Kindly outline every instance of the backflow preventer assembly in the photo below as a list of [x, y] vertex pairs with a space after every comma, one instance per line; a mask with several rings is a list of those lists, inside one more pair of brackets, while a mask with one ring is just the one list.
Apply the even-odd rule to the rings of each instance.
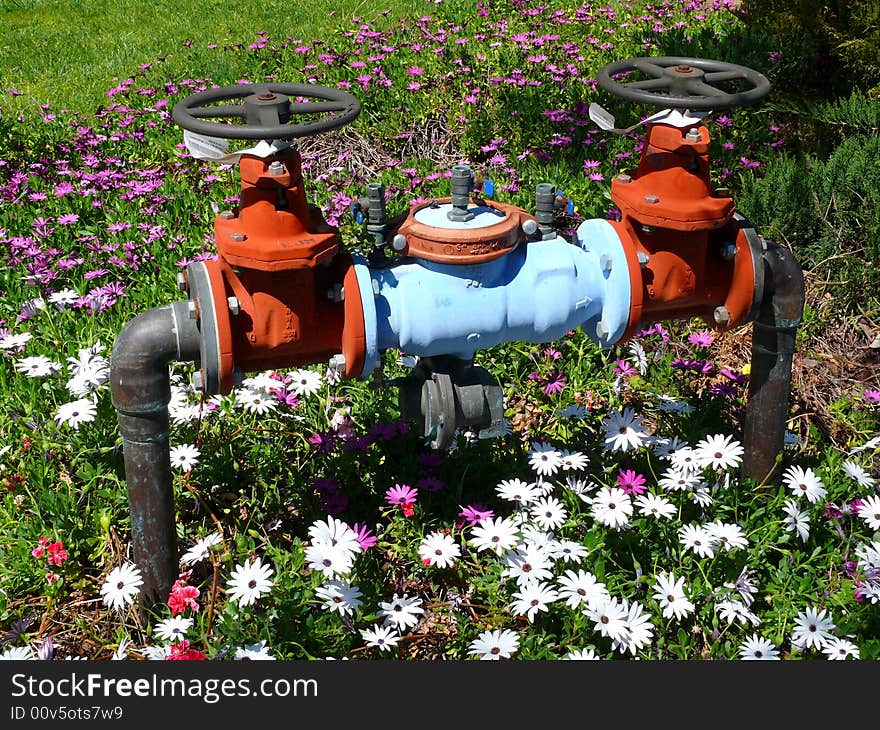
[[[770, 473], [783, 446], [795, 335], [804, 304], [802, 271], [789, 251], [761, 238], [735, 208], [730, 193], [709, 183], [709, 130], [700, 122], [707, 112], [757, 101], [770, 90], [766, 78], [749, 68], [703, 59], [657, 57], [622, 60], [600, 70], [599, 84], [622, 98], [665, 108], [646, 120], [646, 137], [637, 169], [613, 179], [611, 191], [622, 220], [587, 219], [568, 241], [553, 228], [557, 191], [548, 183], [536, 187], [534, 213], [478, 196], [469, 166], [452, 168], [450, 197], [415, 204], [404, 217], [387, 218], [383, 185], [371, 183], [357, 206], [374, 244], [368, 257], [342, 250], [336, 230], [306, 198], [298, 150], [278, 142], [336, 129], [354, 120], [361, 108], [356, 98], [342, 91], [311, 85], [276, 83], [216, 88], [187, 97], [173, 108], [173, 119], [188, 132], [210, 138], [262, 140], [260, 145], [240, 156], [241, 193], [235, 209], [220, 212], [215, 221], [216, 259], [190, 263], [178, 280], [188, 299], [142, 312], [121, 331], [111, 355], [111, 393], [119, 417], [131, 514], [134, 559], [144, 575], [143, 597], [146, 602], [164, 602], [178, 573], [173, 493], [169, 455], [169, 361], [197, 362], [194, 384], [205, 396], [229, 393], [245, 373], [326, 362], [344, 378], [369, 378], [388, 348], [419, 356], [417, 368], [399, 384], [401, 416], [414, 421], [433, 447], [446, 448], [460, 426], [491, 436], [503, 423], [502, 389], [490, 373], [472, 363], [476, 351], [510, 341], [551, 342], [578, 326], [603, 349], [624, 341], [649, 322], [700, 317], [719, 332], [753, 321], [752, 365], [745, 425], [744, 475], [761, 481]], [[591, 116], [607, 130], [614, 122], [599, 106]], [[732, 81], [749, 86], [746, 91], [724, 92], [718, 85]], [[620, 82], [623, 72], [641, 72], [649, 79]], [[217, 123], [219, 118], [237, 118], [240, 123]]]

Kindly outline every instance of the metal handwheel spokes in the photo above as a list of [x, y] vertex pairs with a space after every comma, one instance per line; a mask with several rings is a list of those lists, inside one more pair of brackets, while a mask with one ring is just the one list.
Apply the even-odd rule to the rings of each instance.
[[[728, 109], [737, 106], [753, 103], [764, 97], [770, 90], [770, 81], [756, 70], [735, 64], [700, 58], [668, 57], [640, 57], [622, 60], [606, 65], [598, 72], [598, 85], [611, 94], [630, 101], [670, 108], [703, 111]], [[637, 72], [649, 78], [625, 82], [613, 78], [616, 74]], [[746, 89], [732, 92], [718, 86], [722, 84], [747, 85]]]
[[[208, 136], [229, 139], [282, 140], [314, 135], [341, 127], [353, 121], [360, 112], [360, 103], [356, 97], [344, 91], [316, 85], [287, 83], [259, 83], [261, 84], [227, 86], [207, 90], [187, 97], [175, 105], [172, 112], [172, 119], [186, 130]], [[216, 119], [243, 120], [239, 125], [210, 121]], [[238, 103], [216, 103], [242, 100]], [[303, 102], [294, 99], [316, 100]], [[303, 121], [290, 122], [298, 117]]]

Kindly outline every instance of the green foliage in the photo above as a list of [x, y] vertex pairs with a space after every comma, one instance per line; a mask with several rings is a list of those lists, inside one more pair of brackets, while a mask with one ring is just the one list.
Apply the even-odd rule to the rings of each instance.
[[744, 0], [742, 7], [749, 25], [776, 35], [794, 57], [802, 59], [801, 65], [793, 69], [792, 80], [801, 80], [802, 87], [828, 89], [838, 77], [832, 72], [834, 61], [845, 69], [853, 83], [875, 96], [880, 90], [880, 5], [874, 0]]
[[771, 162], [762, 178], [747, 178], [737, 204], [764, 235], [791, 244], [803, 266], [828, 281], [843, 308], [852, 308], [858, 301], [864, 305], [876, 300], [874, 286], [880, 261], [880, 137], [856, 134], [844, 139], [826, 160], [807, 157], [784, 156]]

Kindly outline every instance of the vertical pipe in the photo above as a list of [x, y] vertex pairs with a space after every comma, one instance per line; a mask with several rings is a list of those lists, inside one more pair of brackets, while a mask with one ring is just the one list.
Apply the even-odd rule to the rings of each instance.
[[139, 315], [124, 327], [114, 345], [110, 361], [111, 398], [119, 418], [131, 518], [131, 536], [134, 561], [141, 570], [144, 582], [141, 591], [142, 606], [161, 603], [167, 600], [171, 588], [178, 575], [174, 505], [170, 464], [168, 404], [171, 396], [168, 363], [172, 360], [192, 361], [199, 357], [200, 333], [184, 301], [152, 309]]
[[790, 250], [768, 241], [768, 247], [763, 256], [765, 269], [765, 290], [758, 315], [753, 324], [752, 359], [744, 428], [744, 456], [741, 475], [761, 483], [770, 476], [784, 447], [784, 438], [790, 392], [793, 354], [795, 349], [797, 328], [802, 318], [805, 300], [804, 282], [802, 269]]

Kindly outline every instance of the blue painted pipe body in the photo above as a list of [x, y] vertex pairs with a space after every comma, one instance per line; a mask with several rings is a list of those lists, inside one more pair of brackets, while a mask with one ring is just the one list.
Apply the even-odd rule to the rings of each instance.
[[551, 342], [579, 325], [599, 346], [608, 347], [621, 337], [627, 325], [630, 312], [630, 280], [625, 253], [615, 229], [605, 220], [596, 219], [584, 222], [577, 230], [574, 244], [562, 238], [530, 242], [500, 258], [479, 265], [452, 265], [408, 258], [390, 267], [370, 270], [362, 258], [355, 259], [367, 330], [367, 356], [362, 376], [370, 375], [382, 351], [393, 348], [418, 356], [452, 355], [470, 359], [477, 350], [512, 341]]

